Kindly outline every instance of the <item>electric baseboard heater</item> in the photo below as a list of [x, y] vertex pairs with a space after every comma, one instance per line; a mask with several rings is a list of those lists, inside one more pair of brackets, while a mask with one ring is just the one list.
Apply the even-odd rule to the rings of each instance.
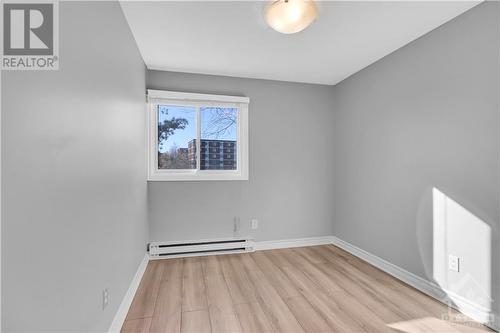
[[244, 237], [241, 238], [228, 238], [212, 239], [192, 241], [180, 241], [158, 242], [153, 242], [149, 244], [149, 254], [152, 259], [169, 258], [194, 256], [198, 256], [218, 254], [254, 252], [254, 242], [252, 238]]

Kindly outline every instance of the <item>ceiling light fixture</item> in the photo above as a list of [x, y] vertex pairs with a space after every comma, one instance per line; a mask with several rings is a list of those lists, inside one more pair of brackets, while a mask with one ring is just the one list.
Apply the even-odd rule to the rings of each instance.
[[313, 1], [299, 0], [279, 0], [273, 2], [266, 6], [265, 11], [265, 18], [270, 27], [281, 33], [288, 34], [298, 33], [308, 27], [316, 18], [318, 13], [318, 9], [316, 5]]

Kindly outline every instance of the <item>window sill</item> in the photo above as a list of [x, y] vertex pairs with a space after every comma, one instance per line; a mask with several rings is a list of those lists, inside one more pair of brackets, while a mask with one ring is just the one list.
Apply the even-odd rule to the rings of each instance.
[[148, 176], [148, 182], [163, 181], [248, 181], [249, 177], [241, 172], [237, 172], [233, 173], [195, 173], [191, 174], [187, 173], [158, 173], [152, 174]]

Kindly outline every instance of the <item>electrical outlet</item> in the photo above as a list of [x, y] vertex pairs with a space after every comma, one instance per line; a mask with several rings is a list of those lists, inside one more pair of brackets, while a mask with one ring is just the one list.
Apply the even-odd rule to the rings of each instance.
[[109, 302], [109, 293], [108, 288], [107, 288], [103, 290], [102, 295], [102, 309], [104, 310], [107, 306]]
[[251, 222], [251, 229], [258, 229], [258, 220], [256, 219], [252, 219]]
[[448, 266], [451, 271], [459, 272], [460, 264], [460, 258], [456, 256], [452, 255], [449, 255]]

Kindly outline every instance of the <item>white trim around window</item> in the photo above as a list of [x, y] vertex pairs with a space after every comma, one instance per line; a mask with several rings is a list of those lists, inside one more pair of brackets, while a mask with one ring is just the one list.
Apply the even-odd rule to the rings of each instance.
[[[148, 181], [194, 181], [217, 180], [248, 180], [248, 166], [249, 162], [248, 157], [248, 115], [249, 97], [214, 95], [154, 90], [148, 90], [148, 101], [149, 105], [148, 109], [149, 127], [148, 139], [149, 144], [148, 151]], [[196, 111], [196, 168], [190, 169], [159, 169], [158, 158], [159, 143], [158, 136], [158, 105], [174, 105], [186, 107], [193, 107]], [[200, 122], [200, 109], [203, 107], [237, 108], [236, 170], [202, 170], [200, 166], [201, 147], [200, 146], [201, 137]]]

